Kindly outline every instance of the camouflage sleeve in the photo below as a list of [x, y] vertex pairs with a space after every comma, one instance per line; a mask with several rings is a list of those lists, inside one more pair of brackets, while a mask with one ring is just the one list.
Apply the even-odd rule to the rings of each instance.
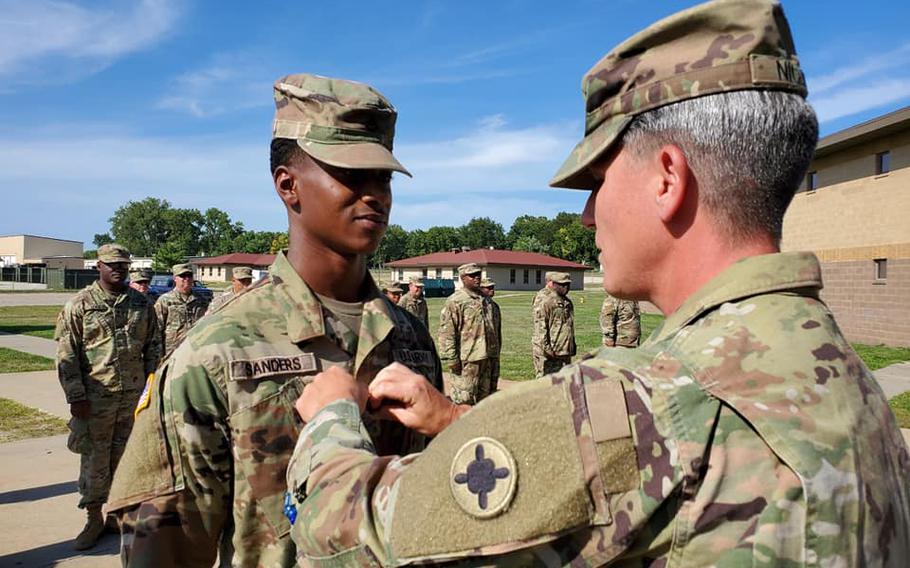
[[615, 338], [618, 344], [629, 346], [635, 346], [639, 344], [641, 331], [639, 306], [637, 302], [625, 301], [620, 305], [617, 327], [617, 337]]
[[147, 340], [143, 350], [144, 373], [146, 377], [155, 371], [160, 361], [163, 348], [162, 337], [158, 325], [156, 311], [151, 303], [148, 307], [148, 333], [146, 334]]
[[553, 348], [551, 344], [549, 333], [550, 303], [541, 301], [535, 304], [534, 309], [534, 326], [532, 338], [532, 351], [547, 356], [553, 356]]
[[213, 565], [224, 528], [230, 521], [233, 475], [231, 432], [227, 420], [227, 401], [215, 371], [207, 369], [204, 361], [195, 360], [188, 343], [183, 349], [179, 349], [160, 372], [163, 385], [159, 410], [167, 449], [175, 463], [177, 492], [150, 499], [128, 513], [127, 520], [133, 537], [130, 542], [124, 541], [124, 555], [131, 558], [130, 566], [169, 565], [154, 563], [153, 558], [160, 558], [167, 551], [205, 559], [199, 565]]
[[603, 303], [600, 315], [600, 324], [604, 337], [604, 341], [611, 341], [615, 342], [616, 338], [615, 318], [616, 316], [615, 303], [610, 298], [606, 298]]
[[86, 400], [86, 385], [88, 362], [85, 357], [83, 342], [82, 316], [73, 305], [68, 303], [58, 317], [55, 333], [57, 341], [57, 368], [58, 378], [65, 395], [67, 403], [74, 403]]
[[158, 332], [160, 336], [160, 342], [162, 351], [162, 355], [164, 355], [165, 338], [164, 336], [167, 325], [168, 309], [167, 302], [159, 298], [157, 302], [155, 303], [154, 308], [157, 318]]
[[294, 512], [289, 514], [294, 518], [291, 535], [300, 554], [311, 557], [328, 556], [339, 551], [337, 565], [376, 565], [370, 560], [390, 558], [386, 550], [388, 513], [380, 505], [386, 501], [372, 497], [390, 493], [407, 466], [419, 453], [403, 458], [378, 456], [360, 417], [359, 409], [353, 401], [341, 400], [327, 406], [307, 424], [299, 438], [287, 472], [290, 506]]
[[460, 312], [454, 303], [446, 302], [442, 310], [440, 317], [440, 324], [438, 337], [439, 351], [440, 358], [444, 361], [457, 361], [459, 358], [460, 347], [459, 320]]

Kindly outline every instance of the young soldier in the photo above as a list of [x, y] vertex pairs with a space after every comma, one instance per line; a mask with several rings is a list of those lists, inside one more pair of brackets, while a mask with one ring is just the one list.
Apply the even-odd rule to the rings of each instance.
[[534, 331], [532, 337], [532, 354], [537, 378], [557, 371], [569, 363], [576, 352], [576, 346], [574, 330], [574, 306], [568, 295], [571, 284], [570, 274], [561, 272], [546, 272], [546, 286], [539, 291], [535, 298], [533, 306]]
[[[634, 566], [905, 566], [910, 555], [910, 457], [879, 385], [847, 342], [820, 297], [821, 269], [812, 253], [779, 253], [783, 215], [813, 156], [818, 128], [781, 5], [757, 0], [730, 0], [702, 5], [669, 17], [620, 44], [584, 76], [586, 134], [551, 184], [592, 191], [582, 221], [595, 229], [608, 293], [652, 301], [668, 318], [639, 349], [608, 349], [545, 378], [509, 388], [467, 412], [438, 395], [419, 376], [397, 365], [383, 371], [366, 392], [340, 369], [319, 375], [296, 405], [307, 424], [288, 477], [300, 521], [292, 528], [302, 563], [313, 557], [322, 563], [364, 560], [391, 565], [454, 561], [459, 565]], [[397, 460], [375, 457], [356, 417], [368, 398], [386, 402], [387, 414], [437, 437], [425, 452]]]
[[501, 324], [502, 320], [500, 306], [493, 299], [495, 295], [495, 282], [490, 279], [482, 279], [480, 289], [485, 298], [485, 312], [488, 322], [488, 341], [490, 345], [490, 381], [484, 388], [485, 392], [484, 397], [496, 392], [498, 388], [498, 381], [500, 374], [500, 356], [502, 348], [502, 337]]
[[[301, 426], [292, 405], [315, 374], [337, 366], [367, 386], [379, 370], [396, 360], [428, 377], [435, 388], [442, 388], [441, 366], [431, 338], [420, 322], [385, 298], [368, 274], [367, 260], [385, 233], [392, 202], [391, 171], [408, 172], [391, 154], [396, 111], [382, 95], [365, 84], [309, 75], [290, 75], [274, 83], [276, 108], [271, 155], [273, 184], [286, 209], [289, 226], [289, 250], [278, 255], [267, 276], [193, 329], [149, 385], [149, 396], [138, 405], [137, 428], [115, 480], [110, 504], [124, 517], [123, 553], [128, 566], [212, 566], [216, 556], [235, 566], [293, 566], [296, 552], [289, 536], [291, 520], [284, 514], [285, 471]], [[425, 436], [367, 413], [360, 418], [371, 450], [383, 454], [408, 454], [425, 448]]]
[[[147, 376], [154, 371], [159, 361], [161, 346], [154, 309], [147, 296], [126, 285], [130, 252], [118, 244], [105, 244], [98, 249], [99, 279], [67, 302], [58, 318], [56, 331], [58, 376], [71, 410], [69, 449], [81, 455], [79, 478], [80, 500], [78, 506], [87, 510], [87, 523], [74, 542], [77, 551], [93, 547], [105, 528], [102, 507], [107, 499], [112, 477], [126, 445], [133, 423], [133, 413]], [[109, 523], [107, 528], [116, 529], [116, 523]]]

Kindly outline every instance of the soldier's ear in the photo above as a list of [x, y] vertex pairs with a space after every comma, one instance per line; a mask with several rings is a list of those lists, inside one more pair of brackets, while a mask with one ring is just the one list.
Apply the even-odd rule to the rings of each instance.
[[292, 169], [283, 165], [276, 168], [273, 174], [273, 180], [276, 192], [288, 208], [294, 211], [299, 211], [300, 205], [299, 185], [297, 177]]
[[677, 145], [667, 144], [660, 148], [657, 153], [655, 166], [658, 168], [657, 185], [653, 188], [658, 217], [666, 224], [676, 224], [687, 212], [686, 204], [695, 196], [694, 180], [685, 155]]

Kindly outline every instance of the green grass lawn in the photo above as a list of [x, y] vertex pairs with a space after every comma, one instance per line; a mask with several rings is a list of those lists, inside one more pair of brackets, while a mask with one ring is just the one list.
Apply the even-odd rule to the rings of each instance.
[[29, 438], [43, 437], [68, 433], [67, 422], [60, 418], [37, 409], [26, 406], [12, 400], [0, 398], [0, 443], [4, 443]]
[[52, 370], [56, 367], [54, 360], [40, 356], [22, 352], [11, 349], [0, 347], [0, 373], [13, 373]]
[[864, 361], [869, 368], [873, 371], [890, 365], [910, 360], [910, 348], [902, 347], [890, 347], [882, 345], [869, 345], [854, 343], [852, 345], [856, 352]]
[[63, 306], [8, 306], [0, 308], [0, 332], [23, 334], [49, 339], [53, 339], [56, 318]]

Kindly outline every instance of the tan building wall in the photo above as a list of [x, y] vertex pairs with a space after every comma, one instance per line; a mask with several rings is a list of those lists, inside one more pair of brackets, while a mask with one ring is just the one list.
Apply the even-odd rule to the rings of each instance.
[[0, 258], [7, 264], [39, 264], [44, 263], [46, 257], [73, 257], [81, 259], [83, 255], [83, 246], [81, 242], [28, 235], [0, 236]]
[[[822, 298], [830, 308], [849, 340], [873, 344], [910, 345], [910, 131], [894, 133], [824, 155], [813, 161], [809, 171], [817, 172], [817, 190], [808, 192], [804, 184], [803, 191], [796, 195], [784, 220], [782, 250], [808, 250], [815, 252], [822, 264], [824, 286]], [[876, 154], [886, 151], [891, 153], [891, 172], [875, 175]], [[876, 278], [876, 263], [886, 266], [886, 278]]]

